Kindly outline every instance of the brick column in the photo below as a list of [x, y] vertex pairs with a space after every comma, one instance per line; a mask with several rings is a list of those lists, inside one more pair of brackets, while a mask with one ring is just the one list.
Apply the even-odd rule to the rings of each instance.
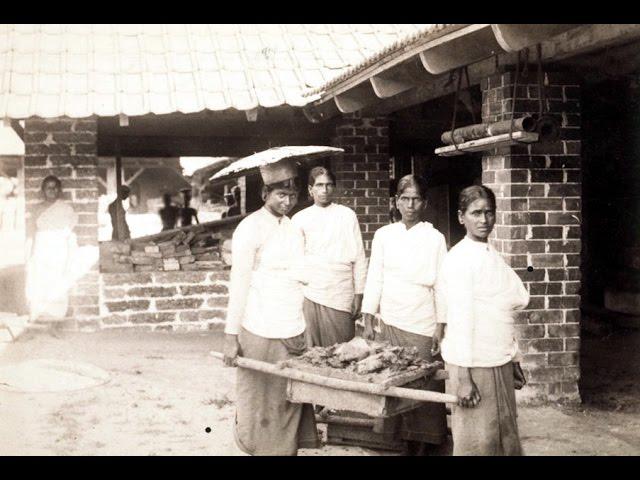
[[75, 229], [85, 270], [83, 275], [70, 293], [67, 327], [74, 328], [96, 327], [99, 313], [98, 263], [98, 182], [96, 140], [97, 134], [97, 118], [77, 119], [63, 117], [52, 119], [31, 118], [26, 120], [24, 137], [25, 145], [24, 167], [25, 179], [26, 212], [29, 216], [30, 207], [41, 200], [40, 188], [43, 178], [49, 175], [56, 175], [62, 182], [63, 199], [70, 203], [78, 214], [79, 222]]
[[362, 118], [358, 112], [341, 117], [337, 124], [335, 136], [332, 141], [333, 145], [345, 149], [344, 154], [335, 158], [332, 162], [332, 168], [337, 178], [337, 193], [336, 202], [348, 206], [354, 210], [358, 216], [367, 254], [369, 254], [374, 232], [389, 222], [389, 130], [387, 117]]
[[[525, 282], [531, 295], [530, 305], [516, 317], [520, 348], [524, 355], [524, 366], [528, 374], [529, 384], [522, 396], [532, 401], [560, 400], [579, 401], [577, 382], [579, 378], [580, 310], [580, 270], [581, 232], [580, 111], [578, 83], [566, 74], [548, 73], [546, 77], [546, 94], [549, 110], [561, 123], [561, 136], [555, 141], [497, 149], [484, 155], [482, 181], [495, 191], [497, 198], [497, 221], [491, 242]], [[511, 119], [513, 96], [513, 72], [493, 75], [483, 82], [483, 122]], [[517, 91], [514, 116], [538, 112], [538, 89], [534, 68]]]

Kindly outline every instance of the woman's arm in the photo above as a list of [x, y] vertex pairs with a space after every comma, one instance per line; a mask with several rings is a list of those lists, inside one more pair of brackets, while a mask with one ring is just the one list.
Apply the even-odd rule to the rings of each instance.
[[368, 270], [365, 285], [362, 306], [362, 312], [374, 315], [378, 312], [382, 290], [383, 280], [383, 264], [384, 252], [383, 241], [378, 231], [374, 236]]
[[378, 312], [382, 290], [383, 280], [383, 267], [384, 249], [381, 237], [378, 230], [374, 236], [368, 270], [365, 284], [361, 311], [362, 311], [364, 322], [364, 330], [363, 337], [367, 339], [373, 339], [375, 335], [373, 329], [374, 315]]

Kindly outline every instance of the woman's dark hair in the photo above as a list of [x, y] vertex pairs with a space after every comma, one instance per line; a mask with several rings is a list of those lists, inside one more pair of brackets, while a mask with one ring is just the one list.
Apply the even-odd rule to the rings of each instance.
[[487, 200], [491, 207], [495, 210], [496, 208], [496, 198], [494, 192], [489, 188], [483, 185], [474, 185], [467, 187], [460, 192], [458, 200], [458, 210], [463, 213], [465, 212], [471, 203], [478, 199], [483, 199]]
[[336, 179], [334, 174], [330, 170], [323, 166], [315, 166], [310, 172], [308, 178], [308, 186], [313, 187], [317, 178], [322, 175], [325, 175], [329, 177], [335, 186], [336, 184]]
[[51, 182], [55, 182], [59, 190], [62, 190], [62, 185], [61, 180], [57, 177], [53, 175], [47, 175], [42, 181], [41, 186], [41, 190], [44, 190], [46, 183]]
[[410, 174], [406, 175], [399, 180], [397, 186], [397, 191], [396, 195], [399, 196], [403, 193], [405, 189], [410, 188], [415, 188], [422, 199], [425, 200], [427, 199], [427, 182], [425, 178], [420, 176]]

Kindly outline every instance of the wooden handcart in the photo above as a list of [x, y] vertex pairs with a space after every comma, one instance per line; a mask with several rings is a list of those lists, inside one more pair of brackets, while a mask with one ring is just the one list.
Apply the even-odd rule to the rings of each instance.
[[[330, 409], [355, 411], [372, 417], [384, 418], [407, 412], [420, 406], [422, 402], [456, 403], [458, 398], [454, 395], [411, 388], [405, 388], [401, 385], [413, 385], [427, 374], [420, 369], [388, 378], [386, 382], [376, 383], [365, 376], [363, 381], [358, 381], [354, 376], [350, 379], [330, 376], [327, 370], [303, 365], [294, 359], [275, 364], [242, 357], [237, 357], [237, 366], [282, 377], [288, 379], [287, 399], [294, 403], [309, 403], [322, 405]], [[441, 369], [432, 374], [434, 379], [446, 379], [446, 372]], [[222, 353], [210, 352], [215, 358], [223, 359]]]

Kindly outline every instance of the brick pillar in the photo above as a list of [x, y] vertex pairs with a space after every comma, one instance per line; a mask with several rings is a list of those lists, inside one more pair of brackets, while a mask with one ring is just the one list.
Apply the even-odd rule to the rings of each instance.
[[371, 243], [375, 231], [388, 223], [389, 213], [389, 123], [387, 117], [362, 118], [359, 113], [346, 115], [339, 119], [336, 128], [336, 135], [333, 139], [333, 145], [345, 149], [344, 154], [335, 158], [331, 164], [337, 178], [337, 190], [336, 202], [351, 207], [356, 213], [359, 220], [367, 255], [370, 251]]
[[[566, 74], [548, 73], [546, 77], [546, 95], [550, 111], [562, 123], [559, 140], [497, 149], [484, 155], [482, 181], [495, 191], [497, 198], [497, 222], [491, 241], [527, 285], [532, 298], [528, 308], [516, 316], [520, 348], [524, 355], [524, 366], [528, 373], [529, 386], [521, 393], [531, 401], [560, 400], [579, 401], [577, 382], [579, 378], [581, 209], [580, 126], [579, 84]], [[483, 122], [510, 119], [513, 99], [513, 72], [493, 75], [482, 82], [483, 100]], [[515, 115], [538, 112], [538, 92], [535, 69], [530, 69], [529, 78], [517, 89]]]
[[78, 214], [79, 220], [75, 230], [80, 248], [79, 254], [83, 260], [83, 275], [70, 293], [67, 327], [73, 328], [94, 327], [97, 323], [99, 313], [98, 262], [98, 184], [96, 139], [97, 135], [97, 118], [74, 119], [64, 117], [52, 119], [31, 118], [26, 120], [24, 137], [25, 145], [24, 170], [25, 176], [26, 212], [29, 216], [30, 206], [41, 201], [40, 188], [43, 178], [49, 175], [55, 175], [62, 181], [63, 199], [70, 203]]

